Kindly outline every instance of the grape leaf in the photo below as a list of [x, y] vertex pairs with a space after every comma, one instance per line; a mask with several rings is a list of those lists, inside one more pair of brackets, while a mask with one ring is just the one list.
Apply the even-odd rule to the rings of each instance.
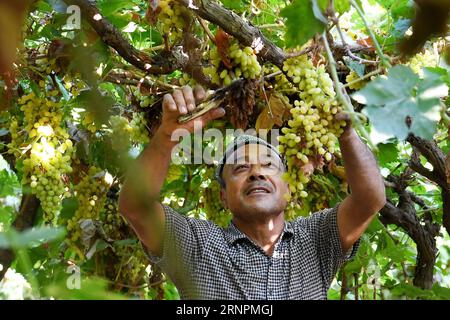
[[9, 195], [15, 195], [17, 191], [20, 187], [17, 177], [14, 173], [9, 171], [5, 169], [4, 169], [0, 171], [0, 197], [5, 197]]
[[429, 70], [425, 70], [424, 79], [421, 80], [409, 67], [399, 65], [390, 69], [387, 78], [383, 77], [379, 77], [365, 86], [363, 89], [353, 94], [353, 98], [360, 103], [368, 105], [363, 110], [370, 120], [374, 128], [371, 133], [374, 143], [379, 143], [387, 140], [393, 137], [404, 140], [410, 132], [427, 139], [432, 139], [434, 133], [436, 129], [436, 125], [440, 118], [440, 98], [447, 95], [448, 88], [442, 80], [440, 75]]
[[398, 151], [395, 143], [387, 143], [385, 144], [379, 144], [378, 147], [379, 152], [377, 156], [380, 165], [383, 166], [387, 165], [389, 163], [396, 161], [398, 161]]
[[350, 10], [350, 1], [348, 0], [335, 0], [334, 2], [334, 6], [337, 13], [342, 14]]
[[316, 34], [323, 32], [325, 25], [315, 17], [312, 5], [310, 1], [298, 0], [294, 0], [291, 4], [285, 7], [280, 13], [282, 17], [286, 18], [286, 30], [285, 37], [287, 46], [291, 47], [300, 46], [304, 44]]

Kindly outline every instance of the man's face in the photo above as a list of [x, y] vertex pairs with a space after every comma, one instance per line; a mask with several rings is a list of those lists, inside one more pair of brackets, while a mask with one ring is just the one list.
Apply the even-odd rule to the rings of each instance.
[[[270, 148], [262, 145], [252, 144], [242, 146], [236, 150], [235, 155], [228, 158], [223, 170], [222, 176], [226, 186], [221, 192], [221, 198], [227, 208], [239, 219], [251, 221], [255, 219], [278, 215], [283, 212], [287, 204], [283, 195], [289, 192], [288, 184], [282, 179], [282, 174], [284, 170], [282, 162], [275, 152]], [[232, 159], [231, 163], [228, 159]]]

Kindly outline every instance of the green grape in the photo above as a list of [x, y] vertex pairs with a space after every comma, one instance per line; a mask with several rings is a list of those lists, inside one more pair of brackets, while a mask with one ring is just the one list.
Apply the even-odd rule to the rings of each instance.
[[206, 168], [205, 172], [203, 175], [203, 180], [208, 182], [208, 186], [202, 189], [202, 193], [201, 200], [203, 207], [205, 211], [207, 220], [211, 221], [218, 225], [222, 227], [227, 227], [231, 219], [231, 214], [224, 208], [220, 199], [220, 191], [221, 187], [218, 182], [214, 178], [214, 168]]
[[122, 116], [111, 116], [109, 121], [111, 128], [110, 134], [111, 138], [112, 144], [113, 149], [118, 150], [128, 150], [132, 144], [145, 144], [149, 142], [148, 132], [146, 126], [146, 121], [144, 118], [144, 114], [134, 113], [131, 122], [126, 118]]
[[195, 87], [197, 84], [197, 82], [191, 77], [187, 74], [185, 73], [184, 72], [179, 80], [180, 85], [183, 86], [187, 85], [193, 87]]
[[291, 195], [287, 197], [289, 201], [289, 206], [286, 211], [288, 216], [292, 217], [301, 206], [303, 199], [308, 198], [309, 194], [305, 189], [310, 180], [311, 172], [305, 173], [306, 168], [312, 158], [315, 164], [317, 161], [326, 163], [332, 161], [338, 139], [346, 123], [334, 121], [334, 117], [341, 109], [337, 102], [332, 80], [326, 71], [324, 65], [314, 66], [315, 65], [304, 55], [284, 61], [283, 71], [294, 80], [295, 86], [299, 99], [294, 101], [290, 108], [291, 118], [288, 122], [288, 126], [281, 128], [282, 135], [278, 137], [280, 143], [279, 150], [287, 159], [288, 170], [282, 177], [289, 183]]
[[438, 55], [435, 54], [429, 50], [425, 50], [424, 52], [420, 53], [417, 54], [410, 59], [406, 65], [410, 67], [413, 71], [421, 77], [423, 77], [423, 72], [422, 68], [427, 67], [433, 67], [437, 66], [439, 59]]
[[150, 106], [155, 102], [153, 96], [148, 96], [142, 95], [139, 88], [136, 87], [134, 91], [133, 92], [135, 96], [138, 100], [139, 102], [139, 106], [142, 108], [146, 108]]
[[161, 10], [158, 16], [158, 22], [157, 26], [160, 32], [169, 39], [170, 42], [174, 43], [182, 39], [183, 35], [183, 31], [186, 27], [187, 23], [183, 17], [189, 15], [188, 9], [179, 3], [175, 0], [160, 0], [159, 3]]
[[45, 222], [52, 222], [61, 209], [62, 205], [62, 200], [69, 192], [65, 182], [67, 175], [72, 172], [71, 159], [73, 152], [73, 144], [69, 137], [63, 118], [62, 103], [54, 101], [55, 91], [50, 91], [47, 97], [38, 97], [32, 92], [21, 97], [18, 101], [20, 109], [23, 113], [23, 118], [13, 117], [10, 126], [12, 140], [8, 147], [8, 151], [16, 156], [24, 158], [22, 184], [31, 186], [31, 191], [40, 201], [44, 214]]
[[248, 79], [255, 79], [262, 73], [262, 68], [257, 59], [257, 56], [251, 47], [244, 47], [242, 48], [237, 40], [233, 39], [228, 49], [228, 57], [230, 58], [232, 66], [231, 70], [223, 69], [223, 64], [220, 56], [217, 50], [217, 47], [213, 47], [210, 51], [210, 55], [209, 57], [212, 63], [212, 66], [203, 68], [205, 74], [210, 76], [212, 83], [225, 86], [230, 85], [232, 81], [242, 77]]
[[355, 71], [351, 70], [349, 74], [346, 77], [346, 82], [351, 85], [349, 85], [349, 88], [355, 90], [359, 90], [363, 88], [367, 82], [367, 80], [361, 80], [357, 82], [353, 83], [352, 82], [360, 78], [359, 76]]
[[103, 208], [106, 200], [106, 196], [112, 181], [111, 176], [106, 172], [94, 166], [89, 168], [88, 172], [74, 188], [76, 197], [79, 203], [73, 217], [67, 222], [67, 229], [69, 233], [70, 239], [72, 242], [76, 242], [81, 236], [81, 230], [79, 224], [80, 220], [87, 219], [98, 220], [99, 218], [100, 212]]

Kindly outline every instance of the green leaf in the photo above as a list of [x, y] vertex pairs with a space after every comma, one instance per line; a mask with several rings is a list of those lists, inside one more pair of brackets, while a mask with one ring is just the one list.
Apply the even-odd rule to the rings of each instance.
[[342, 14], [350, 10], [350, 1], [348, 0], [335, 0], [334, 3], [335, 11], [340, 14]]
[[355, 72], [356, 72], [359, 77], [364, 77], [365, 65], [357, 62], [350, 58], [345, 56], [344, 59], [345, 63], [349, 68]]
[[404, 140], [410, 132], [427, 139], [431, 139], [436, 130], [436, 125], [440, 118], [440, 111], [439, 98], [445, 96], [448, 90], [447, 86], [442, 81], [441, 76], [428, 70], [422, 80], [408, 67], [398, 65], [390, 69], [387, 77], [379, 77], [365, 86], [363, 89], [353, 94], [353, 98], [360, 103], [368, 105], [363, 110], [370, 120], [373, 127], [371, 133], [374, 143], [379, 143], [387, 140], [393, 137]]
[[62, 204], [62, 208], [60, 213], [59, 218], [65, 220], [72, 218], [79, 205], [78, 199], [75, 197], [70, 197], [72, 198], [67, 198], [63, 199]]
[[280, 13], [282, 17], [286, 18], [286, 30], [285, 37], [287, 46], [291, 47], [300, 46], [304, 44], [316, 34], [323, 32], [325, 25], [314, 16], [312, 5], [310, 1], [300, 0], [294, 0], [291, 4], [283, 9]]
[[20, 233], [12, 229], [5, 233], [0, 233], [0, 248], [9, 248], [13, 247], [20, 248], [29, 248], [35, 247], [39, 244], [52, 241], [57, 239], [61, 239], [65, 234], [65, 229], [61, 227], [54, 228], [50, 227], [39, 227], [26, 230]]
[[378, 147], [379, 152], [377, 156], [379, 163], [381, 166], [385, 166], [389, 163], [393, 162], [398, 161], [398, 150], [395, 143], [387, 143], [385, 144], [379, 144]]
[[120, 10], [133, 8], [134, 3], [128, 0], [101, 0], [97, 2], [98, 9], [99, 8], [103, 15], [107, 17], [111, 16], [114, 13]]
[[0, 197], [5, 197], [11, 195], [17, 195], [18, 190], [20, 189], [20, 185], [16, 175], [11, 171], [6, 170], [8, 169], [4, 169], [0, 171]]
[[227, 0], [221, 0], [223, 6], [229, 9], [236, 11], [243, 11], [246, 3], [244, 3], [245, 1]]

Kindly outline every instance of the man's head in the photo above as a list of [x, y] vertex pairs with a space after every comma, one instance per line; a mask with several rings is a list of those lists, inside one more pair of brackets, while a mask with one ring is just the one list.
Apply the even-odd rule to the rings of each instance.
[[254, 136], [246, 135], [240, 135], [228, 146], [224, 156], [216, 171], [216, 177], [222, 187], [221, 192], [221, 199], [225, 207], [229, 209], [233, 214], [233, 216], [243, 220], [252, 220], [280, 214], [283, 212], [287, 204], [284, 194], [289, 193], [289, 188], [287, 183], [282, 179], [282, 175], [286, 170], [286, 163], [275, 147], [269, 144], [263, 140]]

